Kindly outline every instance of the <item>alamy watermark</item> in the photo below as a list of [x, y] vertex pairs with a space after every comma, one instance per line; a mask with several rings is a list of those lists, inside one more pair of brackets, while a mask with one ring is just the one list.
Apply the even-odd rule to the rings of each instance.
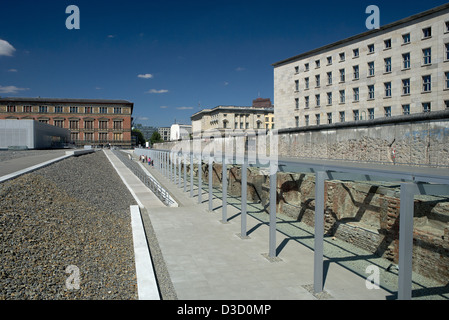
[[65, 26], [66, 24], [66, 28], [70, 30], [75, 29], [80, 29], [80, 11], [78, 6], [74, 5], [68, 5], [66, 9], [66, 14], [70, 14], [71, 15], [66, 18]]
[[379, 29], [380, 27], [380, 11], [378, 6], [374, 5], [370, 5], [366, 8], [365, 12], [366, 14], [370, 14], [367, 18], [365, 24], [366, 28], [370, 30], [375, 29]]
[[80, 288], [80, 271], [78, 267], [74, 265], [70, 265], [66, 268], [65, 272], [71, 275], [67, 278], [65, 283], [66, 285], [67, 290], [79, 290]]
[[377, 289], [381, 288], [380, 287], [380, 272], [379, 267], [378, 267], [374, 265], [369, 265], [365, 270], [365, 274], [369, 274], [365, 281], [365, 285], [368, 290]]

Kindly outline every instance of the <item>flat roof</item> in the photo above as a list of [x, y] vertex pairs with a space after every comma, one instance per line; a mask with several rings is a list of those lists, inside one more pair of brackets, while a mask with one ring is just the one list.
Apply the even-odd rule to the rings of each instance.
[[269, 108], [265, 107], [242, 106], [218, 106], [211, 109], [204, 109], [195, 113], [190, 117], [192, 118], [203, 113], [210, 113], [214, 111], [220, 110], [237, 111], [265, 111], [272, 112], [274, 111], [274, 107]]
[[351, 37], [329, 44], [300, 54], [280, 61], [272, 64], [273, 67], [276, 67], [317, 53], [343, 44], [349, 42], [378, 33], [382, 32], [386, 30], [412, 21], [418, 19], [440, 12], [444, 10], [449, 9], [449, 3], [448, 3], [420, 13], [419, 13], [383, 26], [378, 29], [373, 29]]

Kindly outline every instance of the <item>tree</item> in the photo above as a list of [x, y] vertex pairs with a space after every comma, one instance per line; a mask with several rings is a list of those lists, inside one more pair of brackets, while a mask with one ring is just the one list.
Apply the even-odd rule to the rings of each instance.
[[144, 137], [141, 131], [137, 130], [138, 129], [133, 129], [132, 131], [132, 135], [137, 137], [137, 144], [144, 145], [145, 145], [145, 141], [146, 142]]
[[160, 132], [154, 131], [150, 139], [151, 144], [163, 142], [163, 141], [160, 134], [158, 133]]

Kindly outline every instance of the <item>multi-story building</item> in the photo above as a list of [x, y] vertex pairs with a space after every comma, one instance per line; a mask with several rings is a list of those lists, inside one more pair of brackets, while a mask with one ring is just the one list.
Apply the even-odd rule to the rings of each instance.
[[275, 114], [278, 129], [316, 125], [350, 121], [357, 121], [449, 109], [449, 3], [381, 27], [272, 64], [274, 68], [274, 100], [276, 105]]
[[0, 98], [0, 119], [30, 119], [45, 123], [70, 130], [71, 137], [71, 141], [78, 146], [89, 145], [105, 145], [109, 144], [113, 146], [127, 147], [131, 147], [131, 128], [133, 107], [133, 103], [123, 100], [66, 99], [44, 98]]
[[170, 141], [170, 135], [171, 127], [160, 127], [158, 128], [158, 132], [160, 135], [162, 140], [165, 141]]

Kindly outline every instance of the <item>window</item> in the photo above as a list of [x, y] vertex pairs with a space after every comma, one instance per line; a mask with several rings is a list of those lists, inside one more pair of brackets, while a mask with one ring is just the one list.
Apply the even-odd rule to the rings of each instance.
[[295, 109], [299, 109], [299, 99], [297, 98], [295, 98]]
[[104, 130], [108, 129], [108, 121], [106, 120], [100, 120], [99, 123], [99, 129]]
[[327, 95], [327, 104], [330, 105], [332, 104], [332, 92], [328, 92]]
[[402, 94], [405, 95], [409, 95], [410, 93], [410, 79], [403, 79], [402, 82]]
[[320, 87], [320, 75], [316, 75], [315, 77], [316, 83], [316, 87]]
[[327, 64], [330, 65], [332, 64], [332, 56], [328, 56], [327, 59]]
[[354, 101], [359, 101], [359, 88], [353, 88], [353, 91]]
[[444, 89], [449, 89], [449, 72], [445, 72], [445, 78]]
[[39, 119], [38, 122], [41, 123], [49, 124], [49, 120], [47, 119]]
[[386, 82], [385, 84], [384, 82], [385, 92], [385, 97], [391, 97], [391, 82]]
[[375, 72], [374, 67], [374, 62], [369, 62], [368, 65], [369, 72], [369, 76], [374, 76]]
[[355, 66], [353, 66], [353, 75], [355, 80], [359, 79], [359, 66], [357, 65]]
[[78, 113], [78, 107], [70, 107], [70, 113]]
[[55, 113], [63, 113], [63, 107], [61, 106], [56, 106], [55, 109]]
[[423, 85], [423, 92], [430, 92], [431, 90], [431, 76], [429, 75], [427, 75], [422, 77]]
[[340, 90], [340, 103], [345, 103], [345, 90]]
[[114, 114], [121, 114], [122, 112], [122, 108], [120, 107], [114, 107]]
[[123, 139], [123, 134], [121, 133], [114, 133], [114, 136], [113, 137], [115, 141], [122, 141]]
[[444, 59], [445, 61], [449, 61], [449, 43], [446, 43], [445, 46], [445, 52]]
[[315, 62], [316, 68], [320, 68], [320, 60], [316, 60]]
[[295, 116], [295, 126], [298, 127], [299, 127], [299, 116]]
[[332, 124], [333, 120], [332, 119], [332, 113], [327, 113], [327, 120], [328, 124]]
[[304, 66], [305, 71], [309, 71], [309, 63], [305, 63]]
[[295, 74], [299, 73], [299, 66], [295, 66], [294, 68], [295, 72]]
[[84, 123], [84, 129], [94, 129], [93, 121], [91, 120], [85, 120]]
[[345, 82], [345, 69], [340, 69], [340, 82]]
[[444, 103], [447, 110], [449, 110], [449, 100], [445, 100]]
[[106, 133], [99, 133], [99, 138], [100, 142], [106, 142], [108, 139], [108, 134]]
[[422, 103], [423, 111], [424, 112], [430, 112], [431, 110], [431, 103], [429, 102], [425, 102], [427, 103]]
[[374, 118], [374, 108], [369, 108], [368, 111], [368, 115], [370, 120], [373, 120]]
[[316, 101], [316, 105], [317, 107], [320, 106], [320, 94], [316, 94], [318, 95], [315, 95]]
[[[309, 78], [308, 77], [304, 79], [305, 83], [305, 89], [309, 89]], [[298, 91], [298, 89], [295, 90]]]
[[339, 54], [340, 62], [345, 61], [345, 53], [343, 52]]
[[39, 106], [39, 113], [47, 113], [48, 111], [48, 107], [46, 106]]
[[99, 109], [99, 113], [106, 114], [108, 113], [108, 108], [106, 107], [100, 107]]
[[309, 96], [306, 96], [305, 99], [305, 108], [308, 109], [309, 107]]
[[386, 73], [390, 73], [391, 71], [391, 58], [386, 58], [384, 59], [385, 67], [385, 71]]
[[32, 111], [32, 106], [23, 106], [23, 112], [26, 113], [31, 113]]
[[113, 129], [116, 130], [122, 130], [123, 128], [123, 122], [121, 121], [114, 121], [113, 124]]
[[353, 110], [354, 121], [358, 121], [360, 120], [359, 111], [360, 110]]
[[374, 85], [369, 85], [368, 88], [368, 95], [369, 93], [368, 98], [370, 99], [374, 99], [375, 97]]
[[375, 51], [375, 49], [374, 44], [370, 44], [369, 46], [368, 44], [368, 52], [370, 53], [374, 53]]
[[79, 128], [79, 120], [70, 120], [69, 123], [69, 129], [74, 130], [78, 130]]
[[305, 125], [308, 126], [309, 124], [309, 115], [305, 115]]
[[391, 39], [386, 39], [388, 40], [384, 40], [385, 49], [391, 49]]
[[14, 105], [8, 105], [7, 108], [7, 112], [14, 113], [12, 112], [16, 112], [16, 106]]
[[58, 127], [63, 128], [64, 124], [64, 120], [54, 120], [54, 126]]
[[353, 49], [353, 56], [354, 58], [359, 57], [359, 49], [357, 48], [355, 49]]
[[445, 23], [445, 27], [444, 28], [445, 32], [449, 32], [449, 21], [446, 21]]
[[85, 107], [85, 113], [87, 114], [91, 114], [92, 112], [92, 107]]
[[410, 113], [410, 105], [408, 104], [404, 104], [406, 105], [402, 105], [403, 116], [404, 115], [409, 115]]
[[84, 140], [87, 141], [93, 141], [94, 139], [93, 133], [89, 132], [85, 132], [87, 133], [84, 133]]
[[333, 84], [332, 83], [332, 72], [328, 72], [327, 75], [328, 86], [329, 85]]
[[403, 35], [402, 36], [403, 40], [403, 44], [409, 44], [410, 42], [410, 33], [408, 33]]
[[340, 118], [340, 122], [345, 122], [345, 112], [344, 111], [340, 111], [339, 114]]
[[316, 125], [320, 125], [320, 114], [316, 114]]
[[423, 65], [426, 65], [431, 64], [431, 48], [427, 48], [422, 50], [423, 54]]
[[295, 80], [295, 91], [298, 92], [299, 90], [299, 80]]
[[71, 132], [71, 140], [74, 141], [78, 141], [79, 139], [79, 133], [77, 132]]
[[409, 69], [410, 67], [410, 53], [406, 53], [402, 55], [403, 59], [403, 69]]
[[431, 27], [426, 28], [422, 29], [422, 33], [423, 39], [430, 38], [432, 35], [431, 31]]
[[384, 113], [385, 117], [391, 117], [391, 108], [389, 105], [388, 107], [384, 107]]

